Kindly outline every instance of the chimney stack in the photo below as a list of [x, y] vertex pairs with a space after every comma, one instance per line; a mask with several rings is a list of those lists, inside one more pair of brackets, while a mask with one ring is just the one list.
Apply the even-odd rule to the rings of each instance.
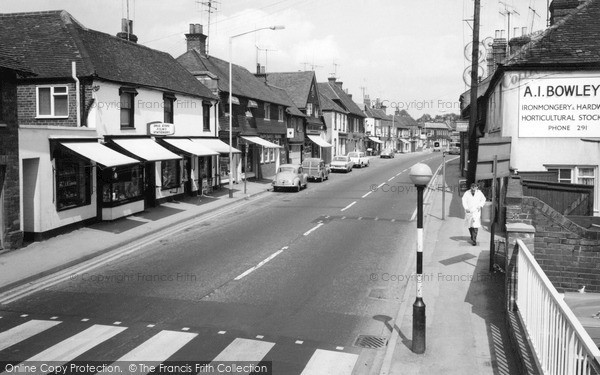
[[552, 0], [552, 1], [549, 7], [550, 15], [550, 25], [553, 25], [561, 19], [573, 12], [578, 6], [586, 2], [588, 0]]
[[190, 28], [189, 33], [185, 35], [187, 43], [187, 52], [194, 49], [200, 52], [201, 55], [206, 56], [206, 42], [207, 36], [203, 32], [203, 28], [201, 24], [190, 24]]
[[495, 37], [492, 44], [492, 52], [494, 60], [495, 68], [499, 64], [506, 58], [507, 50], [507, 41], [504, 35], [504, 30], [496, 30]]
[[121, 32], [117, 33], [116, 36], [122, 39], [130, 41], [136, 43], [138, 39], [136, 35], [133, 34], [133, 22], [134, 21], [123, 18], [121, 24]]
[[526, 35], [524, 35], [517, 37], [513, 38], [509, 41], [509, 45], [510, 53], [511, 55], [517, 52], [518, 51], [525, 45], [531, 41], [530, 37]]

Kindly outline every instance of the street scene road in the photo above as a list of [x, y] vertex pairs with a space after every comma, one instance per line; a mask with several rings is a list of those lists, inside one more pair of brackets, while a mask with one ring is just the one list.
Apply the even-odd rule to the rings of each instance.
[[191, 358], [210, 361], [224, 348], [214, 344], [216, 339], [227, 347], [227, 340], [242, 338], [283, 345], [281, 350], [268, 350], [269, 356], [257, 359], [272, 360], [276, 373], [300, 373], [316, 348], [332, 351], [353, 363], [366, 363], [372, 366], [379, 352], [376, 348], [363, 348], [356, 343], [359, 336], [366, 335], [385, 344], [391, 332], [388, 322], [395, 316], [402, 302], [402, 295], [414, 269], [410, 259], [414, 252], [414, 233], [415, 189], [408, 176], [410, 166], [422, 160], [435, 171], [441, 162], [441, 155], [418, 153], [391, 159], [371, 158], [370, 167], [332, 175], [328, 181], [309, 183], [308, 188], [299, 192], [269, 192], [252, 205], [198, 226], [188, 227], [183, 234], [165, 238], [117, 261], [69, 276], [68, 280], [1, 307], [5, 318], [0, 321], [2, 331], [15, 327], [24, 313], [35, 319], [65, 321], [35, 338], [36, 346], [26, 340], [1, 352], [6, 360], [22, 361], [93, 324], [107, 324], [113, 328], [128, 328], [108, 339], [113, 344], [99, 343], [88, 356], [115, 360], [162, 329], [197, 334], [189, 341], [183, 341], [177, 356], [195, 355]]

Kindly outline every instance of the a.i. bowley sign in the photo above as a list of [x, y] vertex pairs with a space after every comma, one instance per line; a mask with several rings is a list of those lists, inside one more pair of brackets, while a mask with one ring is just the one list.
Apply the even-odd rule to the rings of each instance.
[[600, 137], [600, 77], [554, 77], [550, 76], [523, 80], [519, 86], [519, 102], [518, 109], [519, 137]]

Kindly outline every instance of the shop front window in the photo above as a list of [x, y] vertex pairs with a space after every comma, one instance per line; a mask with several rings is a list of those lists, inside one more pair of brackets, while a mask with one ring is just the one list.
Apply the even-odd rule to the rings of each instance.
[[135, 165], [131, 166], [123, 166], [112, 168], [108, 168], [102, 171], [103, 187], [103, 202], [105, 206], [115, 206], [142, 199], [144, 194], [143, 183], [143, 170], [141, 165]]
[[88, 162], [82, 159], [78, 159], [71, 156], [58, 156], [56, 159], [56, 202], [57, 210], [60, 211], [91, 204], [91, 167]]
[[180, 185], [180, 179], [181, 171], [180, 164], [179, 160], [168, 160], [161, 162], [161, 172], [162, 190], [178, 188]]

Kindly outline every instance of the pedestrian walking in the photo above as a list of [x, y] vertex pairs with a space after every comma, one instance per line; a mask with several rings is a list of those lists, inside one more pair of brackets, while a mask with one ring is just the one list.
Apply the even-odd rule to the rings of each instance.
[[465, 224], [469, 229], [471, 241], [473, 246], [477, 246], [477, 238], [478, 230], [481, 226], [481, 209], [485, 206], [486, 199], [483, 193], [479, 189], [477, 183], [472, 183], [470, 189], [463, 194], [462, 201], [463, 207], [465, 210]]

